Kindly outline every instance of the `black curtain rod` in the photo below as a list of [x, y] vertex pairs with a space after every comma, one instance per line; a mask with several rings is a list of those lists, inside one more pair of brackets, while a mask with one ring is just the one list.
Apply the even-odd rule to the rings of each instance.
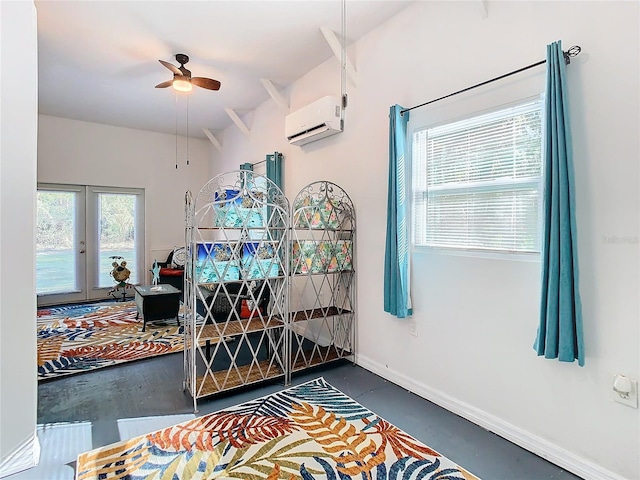
[[[475, 85], [463, 89], [455, 92], [421, 104], [400, 111], [401, 116], [408, 111], [416, 109], [436, 102], [468, 91], [476, 88], [516, 74], [543, 64], [546, 63], [546, 59], [538, 62], [521, 68]], [[576, 45], [571, 47], [565, 52], [563, 54], [566, 64], [570, 64], [570, 58], [578, 55], [581, 51], [581, 47]]]

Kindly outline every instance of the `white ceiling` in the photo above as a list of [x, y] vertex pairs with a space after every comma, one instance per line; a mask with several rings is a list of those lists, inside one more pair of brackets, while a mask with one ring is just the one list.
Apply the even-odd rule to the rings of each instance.
[[[172, 88], [156, 89], [155, 85], [172, 78], [171, 72], [159, 63], [159, 58], [177, 65], [175, 53], [185, 53], [191, 58], [187, 66], [194, 76], [215, 78], [223, 84], [218, 92], [195, 87], [189, 95], [189, 135], [203, 137], [202, 127], [217, 132], [233, 123], [224, 108], [232, 108], [240, 117], [270, 98], [260, 79], [269, 79], [281, 90], [333, 55], [320, 30], [321, 26], [329, 27], [340, 37], [342, 4], [337, 0], [314, 1], [299, 0], [281, 1], [65, 1], [35, 0], [38, 16], [39, 110], [41, 114], [166, 133], [176, 133], [176, 112], [186, 113], [186, 100], [180, 96], [177, 109], [175, 92]], [[410, 2], [398, 0], [384, 1], [353, 0], [347, 2], [347, 37], [350, 44], [407, 6]]]

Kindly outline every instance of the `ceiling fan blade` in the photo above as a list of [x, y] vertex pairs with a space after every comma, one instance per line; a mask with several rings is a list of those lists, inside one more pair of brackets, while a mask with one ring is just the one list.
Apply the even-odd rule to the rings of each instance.
[[155, 88], [166, 88], [172, 86], [173, 82], [173, 80], [169, 80], [161, 83], [155, 86]]
[[213, 79], [201, 77], [191, 77], [191, 83], [195, 85], [206, 89], [213, 90], [219, 90], [221, 85], [219, 81]]
[[161, 60], [159, 60], [160, 63], [167, 68], [173, 72], [174, 74], [182, 76], [183, 74], [181, 70], [177, 67], [165, 61]]

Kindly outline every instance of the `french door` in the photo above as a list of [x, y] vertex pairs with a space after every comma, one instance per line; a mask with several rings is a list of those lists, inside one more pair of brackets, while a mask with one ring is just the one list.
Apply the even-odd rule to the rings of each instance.
[[124, 188], [50, 184], [39, 184], [37, 195], [36, 278], [36, 290], [39, 306], [96, 299], [109, 298], [107, 293], [117, 285], [111, 275], [112, 263], [126, 261], [131, 274], [128, 283], [135, 284], [144, 280], [144, 190]]

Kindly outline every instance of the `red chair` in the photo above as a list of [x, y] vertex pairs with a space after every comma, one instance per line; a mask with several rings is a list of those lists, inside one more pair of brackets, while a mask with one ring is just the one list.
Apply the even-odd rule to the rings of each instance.
[[165, 262], [158, 262], [158, 266], [160, 267], [159, 276], [159, 284], [168, 284], [178, 289], [182, 292], [184, 288], [184, 262], [179, 260], [177, 255], [174, 263], [174, 255], [178, 249], [175, 249], [170, 252]]

